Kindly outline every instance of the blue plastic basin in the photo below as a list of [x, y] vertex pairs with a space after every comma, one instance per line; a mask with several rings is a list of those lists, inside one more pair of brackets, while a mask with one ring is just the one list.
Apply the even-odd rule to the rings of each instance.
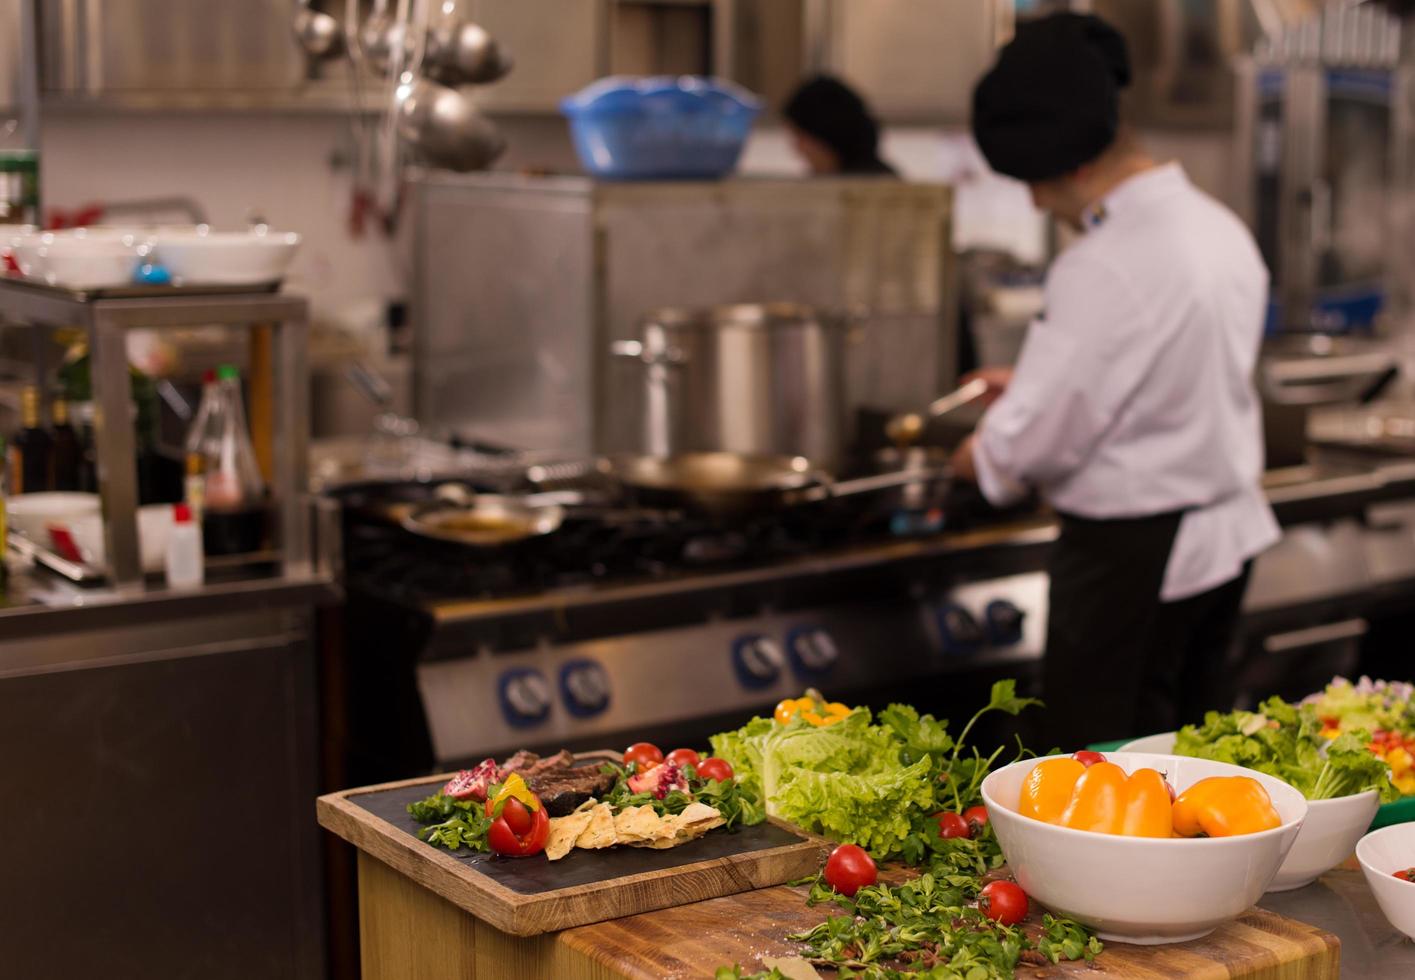
[[584, 168], [595, 177], [618, 180], [671, 179], [716, 179], [734, 170], [752, 125], [761, 110], [761, 102], [740, 86], [722, 80], [684, 76], [680, 77], [613, 77], [600, 80], [562, 101], [561, 110], [569, 120], [573, 142]]

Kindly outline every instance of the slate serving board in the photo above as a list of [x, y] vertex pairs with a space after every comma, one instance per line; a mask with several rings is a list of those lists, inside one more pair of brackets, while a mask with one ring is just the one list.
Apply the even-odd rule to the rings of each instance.
[[418, 824], [406, 813], [406, 804], [434, 793], [450, 777], [441, 775], [324, 795], [317, 802], [318, 821], [328, 830], [468, 912], [513, 935], [533, 935], [779, 884], [816, 872], [824, 858], [825, 843], [787, 826], [770, 822], [732, 832], [719, 829], [686, 844], [666, 850], [625, 847], [591, 851], [577, 850], [553, 863], [541, 855], [519, 859], [499, 858], [486, 854], [452, 853], [417, 839]]

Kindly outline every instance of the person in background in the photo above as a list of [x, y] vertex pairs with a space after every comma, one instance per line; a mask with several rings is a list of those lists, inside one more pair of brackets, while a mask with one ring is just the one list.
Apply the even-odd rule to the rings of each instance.
[[1050, 603], [1043, 677], [1047, 738], [1071, 750], [1093, 741], [1167, 730], [1201, 718], [1205, 709], [1222, 707], [1222, 678], [1253, 558], [1280, 536], [1262, 489], [1263, 449], [1260, 404], [1252, 382], [1268, 294], [1268, 274], [1251, 234], [1234, 214], [1192, 185], [1179, 165], [1157, 163], [1119, 121], [1119, 97], [1131, 74], [1124, 40], [1095, 16], [1062, 13], [1022, 24], [974, 93], [972, 126], [977, 143], [994, 170], [1028, 183], [1035, 205], [1082, 235], [1052, 263], [1045, 285], [1045, 311], [1029, 331], [1015, 369], [983, 369], [996, 397], [973, 436], [959, 447], [953, 463], [997, 505], [1037, 490], [1059, 514], [1060, 535], [1050, 560]]
[[815, 175], [869, 175], [892, 176], [896, 172], [878, 156], [879, 125], [861, 97], [841, 81], [830, 76], [818, 76], [803, 83], [788, 100], [782, 111], [797, 150]]

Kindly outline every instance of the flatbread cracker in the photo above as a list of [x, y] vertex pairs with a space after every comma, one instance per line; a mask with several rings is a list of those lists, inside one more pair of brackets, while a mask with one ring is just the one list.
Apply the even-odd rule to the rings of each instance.
[[588, 811], [590, 818], [588, 824], [576, 840], [575, 846], [587, 849], [598, 849], [613, 846], [617, 841], [613, 811], [608, 803], [600, 803]]
[[549, 830], [545, 851], [548, 859], [553, 862], [563, 857], [575, 847], [577, 839], [589, 824], [593, 815], [590, 809], [580, 809], [564, 817], [550, 819]]
[[646, 805], [625, 808], [615, 815], [614, 820], [615, 833], [619, 843], [633, 843], [639, 841], [653, 840], [662, 835], [664, 819], [657, 814], [652, 806]]

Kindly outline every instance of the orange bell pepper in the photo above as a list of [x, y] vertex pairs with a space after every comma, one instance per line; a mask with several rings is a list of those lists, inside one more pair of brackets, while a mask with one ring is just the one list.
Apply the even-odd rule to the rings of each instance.
[[1278, 827], [1283, 823], [1266, 790], [1257, 780], [1244, 776], [1210, 777], [1199, 781], [1180, 794], [1173, 804], [1174, 831], [1182, 837], [1228, 837], [1260, 832]]
[[777, 704], [774, 711], [774, 720], [781, 724], [788, 724], [794, 718], [798, 717], [816, 727], [826, 727], [842, 721], [852, 713], [853, 709], [840, 702], [825, 702], [820, 694], [812, 690], [800, 698], [784, 699]]
[[1049, 823], [1057, 822], [1069, 804], [1075, 785], [1086, 769], [1082, 763], [1070, 757], [1048, 759], [1038, 763], [1030, 772], [1023, 783], [1018, 809], [1023, 815]]
[[1128, 776], [1119, 766], [1108, 762], [1096, 763], [1088, 768], [1070, 758], [1046, 760], [1035, 767], [1024, 782], [1019, 809], [1024, 815], [1074, 829], [1128, 836], [1169, 837], [1173, 831], [1169, 793], [1163, 775], [1152, 769], [1141, 769]]

